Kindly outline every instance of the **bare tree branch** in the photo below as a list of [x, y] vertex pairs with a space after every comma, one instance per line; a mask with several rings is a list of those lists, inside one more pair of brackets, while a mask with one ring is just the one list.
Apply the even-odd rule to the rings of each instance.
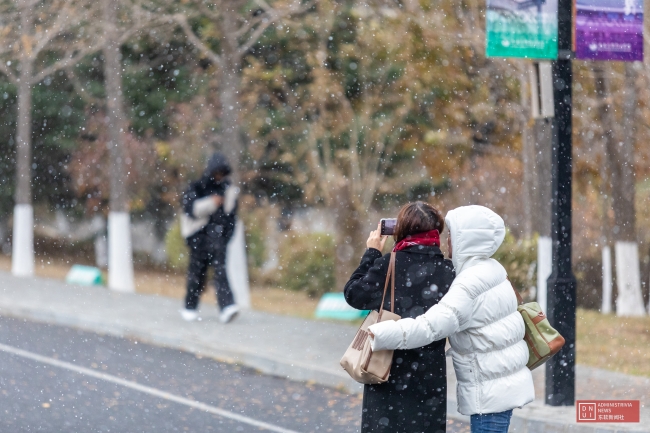
[[188, 23], [185, 15], [177, 14], [173, 16], [174, 21], [179, 25], [186, 35], [189, 41], [210, 60], [214, 63], [220, 67], [223, 67], [223, 61], [221, 57], [217, 54], [200, 39], [192, 30]]
[[266, 1], [262, 0], [255, 0], [255, 3], [267, 12], [273, 10], [273, 9]]
[[268, 17], [266, 22], [262, 21], [262, 24], [258, 27], [244, 44], [237, 51], [238, 55], [243, 56], [259, 39], [267, 28], [279, 20], [283, 18], [289, 17], [303, 13], [309, 10], [316, 4], [318, 0], [313, 0], [299, 7], [289, 8], [283, 11], [279, 11], [271, 8], [267, 5], [269, 8], [265, 13]]
[[373, 165], [368, 174], [372, 173], [372, 176], [367, 176], [367, 185], [364, 190], [366, 193], [363, 202], [364, 208], [369, 208], [376, 193], [377, 185], [381, 185], [385, 177], [386, 169], [397, 146], [399, 142], [398, 137], [399, 132], [401, 132], [401, 128], [393, 128], [393, 129], [384, 140], [377, 141], [377, 147], [374, 151], [375, 159], [369, 161]]
[[326, 175], [320, 162], [319, 150], [318, 148], [317, 135], [314, 125], [309, 125], [308, 128], [309, 132], [308, 137], [306, 141], [310, 149], [308, 153], [308, 157], [307, 161], [311, 169], [310, 172], [318, 178], [318, 185], [324, 185], [325, 181]]
[[120, 36], [116, 41], [120, 46], [140, 32], [146, 29], [150, 29], [159, 26], [163, 26], [175, 21], [173, 18], [166, 15], [155, 14], [139, 5], [134, 5], [131, 10], [132, 12], [133, 22], [128, 29], [122, 29]]
[[71, 65], [65, 68], [66, 75], [69, 81], [72, 83], [73, 87], [79, 96], [87, 103], [97, 105], [101, 105], [104, 103], [103, 99], [92, 96], [85, 88], [79, 80], [74, 70], [74, 65]]
[[[360, 139], [359, 122], [356, 116], [351, 122], [349, 145], [350, 169], [350, 176], [353, 192], [363, 190], [361, 186], [363, 174], [360, 167], [358, 147]], [[352, 194], [353, 198], [357, 196], [356, 194]]]
[[219, 14], [213, 10], [207, 7], [203, 2], [199, 2], [198, 5], [200, 11], [211, 20], [216, 22], [219, 18]]
[[237, 51], [237, 55], [241, 56], [245, 54], [259, 39], [267, 28], [280, 18], [276, 13], [266, 13], [269, 15], [266, 22], [262, 21], [262, 23], [253, 33], [249, 38], [247, 42], [240, 46], [240, 47]]
[[17, 77], [6, 63], [7, 62], [0, 62], [0, 72], [2, 72], [8, 79], [12, 84], [17, 84]]
[[14, 41], [5, 41], [1, 49], [0, 47], [0, 56], [5, 54], [10, 53], [14, 51]]
[[80, 61], [84, 57], [103, 48], [105, 41], [102, 37], [98, 43], [85, 49], [76, 52], [76, 54], [70, 56], [66, 55], [64, 58], [45, 68], [38, 73], [34, 75], [30, 81], [32, 84], [36, 84], [49, 75], [59, 70], [64, 69], [73, 65]]
[[70, 5], [71, 2], [65, 2], [65, 6], [62, 6], [63, 0], [58, 0], [52, 6], [52, 10], [57, 11], [57, 16], [55, 21], [50, 27], [35, 33], [34, 38], [37, 42], [35, 47], [33, 49], [33, 55], [35, 56], [43, 50], [47, 45], [51, 41], [60, 35], [64, 32], [69, 30], [70, 21], [77, 21], [77, 19], [70, 19], [73, 9]]
[[266, 14], [262, 14], [250, 20], [246, 21], [246, 23], [238, 30], [234, 34], [234, 36], [238, 38], [243, 36], [246, 34], [253, 28], [260, 23], [266, 18]]

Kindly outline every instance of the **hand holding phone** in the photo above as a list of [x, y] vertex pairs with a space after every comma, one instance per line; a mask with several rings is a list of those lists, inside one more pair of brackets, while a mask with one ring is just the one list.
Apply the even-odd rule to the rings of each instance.
[[384, 218], [380, 220], [380, 233], [382, 236], [386, 236], [393, 235], [395, 231], [396, 223], [396, 218]]
[[371, 231], [369, 236], [367, 240], [367, 247], [376, 249], [382, 251], [387, 238], [386, 236], [382, 236], [380, 232], [381, 228], [381, 224], [379, 224], [376, 230]]

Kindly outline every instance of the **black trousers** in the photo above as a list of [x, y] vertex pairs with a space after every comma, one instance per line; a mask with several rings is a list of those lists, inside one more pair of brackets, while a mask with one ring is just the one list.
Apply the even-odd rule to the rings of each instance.
[[208, 236], [199, 234], [188, 239], [188, 244], [190, 252], [187, 281], [187, 292], [185, 300], [185, 309], [197, 309], [199, 302], [199, 298], [205, 287], [208, 268], [212, 266], [214, 273], [214, 282], [216, 290], [216, 295], [219, 307], [222, 309], [235, 303], [232, 291], [230, 287], [226, 273], [226, 253], [227, 241], [223, 238], [212, 239]]

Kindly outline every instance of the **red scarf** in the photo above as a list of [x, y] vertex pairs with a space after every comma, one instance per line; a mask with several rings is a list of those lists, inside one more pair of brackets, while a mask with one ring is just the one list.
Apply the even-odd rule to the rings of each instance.
[[426, 246], [440, 246], [440, 239], [438, 230], [432, 230], [427, 232], [414, 234], [415, 235], [409, 235], [405, 238], [396, 244], [393, 250], [395, 252], [400, 251], [411, 246], [419, 245]]

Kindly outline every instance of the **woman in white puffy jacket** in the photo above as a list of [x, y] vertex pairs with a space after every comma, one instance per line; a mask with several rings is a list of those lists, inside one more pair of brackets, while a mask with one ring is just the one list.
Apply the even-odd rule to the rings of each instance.
[[373, 336], [372, 350], [417, 348], [448, 337], [452, 350], [452, 356], [457, 379], [457, 399], [459, 413], [471, 416], [471, 433], [496, 432], [507, 433], [513, 409], [522, 406], [534, 400], [534, 390], [531, 372], [526, 366], [529, 354], [524, 338], [524, 322], [517, 310], [517, 299], [503, 266], [490, 257], [497, 251], [505, 236], [505, 226], [502, 218], [491, 210], [481, 206], [459, 207], [447, 213], [445, 221], [449, 229], [449, 251], [457, 275], [448, 292], [438, 303], [420, 317], [378, 323], [369, 328]]

